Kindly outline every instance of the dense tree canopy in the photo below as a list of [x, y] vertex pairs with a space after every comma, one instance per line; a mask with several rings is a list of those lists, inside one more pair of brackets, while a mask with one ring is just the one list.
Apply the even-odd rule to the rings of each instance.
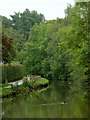
[[71, 80], [79, 87], [77, 84], [79, 82], [85, 85], [86, 82], [87, 84], [87, 76], [86, 74], [88, 70], [88, 60], [87, 62], [88, 54], [88, 11], [88, 7], [87, 3], [76, 3], [74, 7], [71, 7], [69, 4], [65, 11], [67, 15], [66, 15], [65, 19], [60, 19], [48, 21], [46, 23], [42, 23], [39, 25], [35, 25], [31, 28], [28, 41], [25, 45], [27, 55], [25, 60], [24, 63], [26, 70], [27, 74], [40, 74], [50, 79], [69, 80]]
[[17, 14], [15, 11], [15, 15], [11, 15], [12, 19], [12, 26], [13, 27], [9, 26], [6, 28], [4, 28], [4, 31], [7, 36], [12, 37], [13, 35], [13, 39], [15, 43], [15, 47], [17, 56], [17, 60], [24, 65], [25, 73], [26, 74], [38, 74], [43, 76], [51, 80], [51, 79], [55, 80], [64, 81], [72, 81], [76, 87], [80, 88], [79, 84], [80, 85], [85, 86], [88, 82], [87, 78], [88, 68], [88, 59], [87, 61], [88, 55], [88, 3], [83, 2], [85, 3], [80, 2], [82, 3], [76, 3], [73, 8], [72, 6], [68, 4], [67, 8], [65, 11], [65, 18], [58, 18], [54, 20], [45, 21], [44, 15], [40, 14], [39, 14], [35, 11], [31, 11], [31, 12], [27, 9], [22, 13], [18, 12]]
[[35, 23], [40, 24], [40, 22], [45, 21], [45, 19], [44, 15], [40, 13], [39, 15], [37, 12], [38, 11], [31, 11], [30, 13], [29, 9], [27, 9], [22, 13], [18, 12], [17, 14], [16, 11], [14, 15], [11, 15], [13, 26], [13, 28], [19, 31], [19, 32], [25, 34], [28, 38], [28, 34], [30, 30], [30, 29]]
[[2, 24], [7, 28], [12, 27], [12, 21], [6, 17], [5, 16], [1, 16], [0, 14], [0, 16], [2, 19]]

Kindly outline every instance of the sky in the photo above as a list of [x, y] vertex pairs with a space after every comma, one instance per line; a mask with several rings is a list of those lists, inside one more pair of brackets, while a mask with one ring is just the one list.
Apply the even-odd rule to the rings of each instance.
[[64, 11], [67, 7], [67, 3], [69, 3], [73, 6], [75, 2], [73, 1], [75, 0], [0, 0], [0, 15], [5, 16], [8, 18], [10, 18], [10, 15], [14, 15], [14, 12], [20, 12], [22, 13], [26, 8], [30, 10], [30, 11], [35, 10], [39, 13], [42, 13], [45, 17], [46, 20], [50, 20], [55, 19], [59, 17], [60, 18], [64, 18], [65, 16]]

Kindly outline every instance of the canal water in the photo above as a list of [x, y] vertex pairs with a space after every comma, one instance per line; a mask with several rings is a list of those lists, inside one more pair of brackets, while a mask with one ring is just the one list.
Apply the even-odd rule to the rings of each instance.
[[80, 93], [72, 92], [71, 93], [70, 87], [67, 83], [63, 83], [62, 85], [54, 83], [54, 84], [48, 86], [47, 90], [39, 92], [37, 90], [37, 92], [35, 91], [23, 94], [23, 93], [13, 98], [11, 98], [3, 99], [2, 106], [2, 114], [3, 118], [88, 118], [88, 107], [87, 100], [82, 98]]

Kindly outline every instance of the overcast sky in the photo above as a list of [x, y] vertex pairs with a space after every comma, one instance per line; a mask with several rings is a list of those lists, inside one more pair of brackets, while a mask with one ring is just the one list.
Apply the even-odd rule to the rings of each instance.
[[58, 17], [60, 18], [64, 18], [65, 14], [64, 13], [64, 9], [68, 8], [67, 7], [67, 3], [70, 3], [73, 7], [74, 3], [74, 0], [0, 0], [0, 15], [6, 16], [6, 17], [10, 18], [9, 16], [14, 14], [14, 10], [16, 12], [20, 12], [18, 11], [23, 12], [27, 7], [30, 11], [35, 10], [39, 13], [45, 14], [44, 15], [46, 19], [46, 20], [50, 20], [55, 19]]

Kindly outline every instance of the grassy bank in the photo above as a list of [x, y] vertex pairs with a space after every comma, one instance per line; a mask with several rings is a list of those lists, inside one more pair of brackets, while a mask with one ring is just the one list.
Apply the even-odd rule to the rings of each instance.
[[[32, 88], [36, 88], [36, 87], [44, 85], [49, 83], [49, 81], [48, 80], [44, 78], [41, 78], [35, 81], [31, 84]], [[31, 82], [32, 82], [32, 81], [31, 80]]]
[[49, 82], [47, 79], [40, 77], [35, 77], [37, 76], [33, 77], [30, 77], [30, 83], [27, 79], [27, 76], [25, 79], [23, 83], [24, 84], [18, 85], [18, 84], [15, 86], [11, 85], [12, 86], [10, 88], [6, 88], [4, 87], [10, 86], [10, 84], [1, 84], [0, 86], [2, 86], [2, 89], [0, 89], [0, 95], [2, 98], [7, 97], [11, 97], [16, 96], [16, 95], [21, 93], [30, 92], [34, 90], [38, 90], [37, 89], [39, 90], [45, 87], [44, 85], [47, 85], [46, 87], [47, 87]]
[[8, 83], [3, 83], [5, 84], [0, 84], [0, 87], [6, 87], [11, 85]]

